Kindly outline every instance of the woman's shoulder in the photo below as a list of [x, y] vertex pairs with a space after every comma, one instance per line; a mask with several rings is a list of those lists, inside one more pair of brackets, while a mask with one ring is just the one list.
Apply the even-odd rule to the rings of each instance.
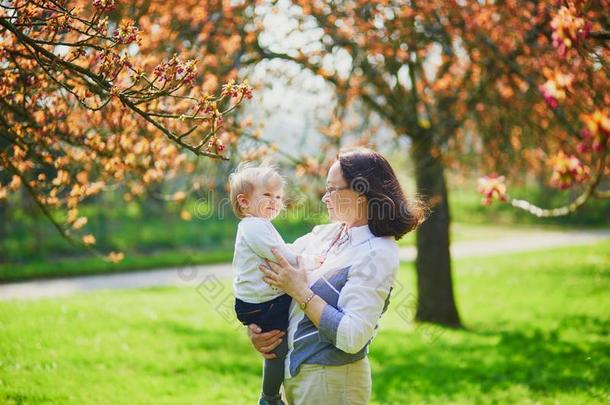
[[376, 262], [384, 264], [391, 268], [398, 267], [400, 260], [400, 250], [396, 241], [391, 237], [382, 237], [374, 236], [368, 240], [367, 249], [359, 249], [357, 253], [359, 255], [370, 258], [374, 258]]
[[393, 253], [398, 254], [399, 250], [399, 246], [394, 238], [389, 236], [373, 236], [370, 240], [370, 244], [372, 248], [379, 249]]

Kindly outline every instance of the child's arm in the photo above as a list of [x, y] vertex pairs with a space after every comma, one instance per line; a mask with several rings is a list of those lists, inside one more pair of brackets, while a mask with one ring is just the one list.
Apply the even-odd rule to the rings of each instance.
[[250, 221], [247, 225], [242, 228], [244, 237], [248, 245], [257, 256], [272, 261], [276, 260], [275, 256], [270, 250], [275, 247], [281, 255], [293, 266], [297, 266], [297, 256], [286, 244], [270, 222], [261, 219], [260, 221]]
[[306, 270], [313, 270], [317, 269], [323, 264], [324, 260], [323, 256], [313, 255], [304, 254], [300, 255], [301, 258], [301, 262]]
[[296, 254], [299, 254], [303, 252], [307, 246], [308, 243], [310, 238], [311, 233], [309, 233], [297, 239], [292, 243], [285, 244]]

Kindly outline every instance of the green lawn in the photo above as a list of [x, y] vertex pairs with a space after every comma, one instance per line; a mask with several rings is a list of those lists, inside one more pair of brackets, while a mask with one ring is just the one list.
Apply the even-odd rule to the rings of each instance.
[[[550, 232], [573, 231], [584, 231], [598, 229], [594, 227], [571, 226], [552, 224], [498, 224], [491, 222], [484, 224], [456, 222], [450, 223], [450, 242], [468, 242], [482, 240], [486, 241], [514, 237], [525, 232]], [[403, 237], [398, 243], [401, 246], [408, 246], [415, 245], [415, 232], [411, 232]]]
[[[452, 330], [412, 323], [414, 278], [412, 265], [404, 265], [390, 307], [382, 320], [379, 333], [371, 345], [370, 357], [373, 371], [373, 404], [451, 403], [600, 404], [610, 401], [610, 294], [610, 245], [609, 241], [588, 247], [556, 249], [551, 251], [456, 261], [455, 286], [465, 330]], [[145, 404], [255, 404], [260, 382], [261, 361], [232, 317], [229, 279], [219, 285], [205, 284], [215, 298], [208, 300], [195, 289], [159, 288], [131, 291], [106, 292], [33, 302], [0, 302], [0, 403]]]
[[[112, 193], [82, 206], [81, 214], [90, 218], [83, 233], [95, 234], [97, 249], [102, 252], [121, 251], [125, 253], [125, 261], [118, 264], [104, 262], [80, 249], [76, 249], [60, 236], [50, 222], [40, 214], [33, 216], [16, 195], [12, 202], [0, 238], [0, 282], [46, 277], [102, 273], [213, 263], [230, 260], [236, 231], [237, 219], [231, 215], [229, 206], [220, 202], [214, 204], [204, 199], [191, 199], [183, 207], [194, 216], [190, 221], [181, 221], [178, 207], [170, 204], [155, 208], [154, 201], [133, 201], [126, 204], [120, 196]], [[494, 203], [490, 206], [482, 206], [474, 183], [452, 189], [449, 195], [451, 212], [451, 242], [481, 239], [494, 239], [530, 227], [542, 230], [607, 227], [610, 202], [602, 200], [589, 202], [586, 208], [566, 217], [554, 218], [537, 218], [505, 204]], [[286, 240], [291, 241], [309, 231], [316, 224], [327, 222], [326, 208], [317, 200], [296, 204], [273, 222]], [[533, 188], [511, 190], [518, 197], [531, 197], [534, 202], [547, 206], [561, 206], [567, 196], [563, 193], [547, 198], [545, 191]], [[413, 232], [400, 241], [401, 246], [413, 245], [416, 239]], [[63, 218], [58, 212], [58, 220]]]
[[121, 262], [115, 263], [104, 261], [94, 256], [84, 256], [77, 258], [58, 260], [40, 260], [19, 264], [0, 264], [0, 282], [10, 282], [34, 279], [100, 274], [105, 274], [164, 268], [231, 262], [234, 250], [227, 248], [211, 251], [197, 251], [191, 248], [177, 248], [173, 250], [163, 250], [150, 254], [142, 254], [128, 253]]
[[[42, 222], [42, 242], [38, 243], [33, 232], [29, 232], [27, 227], [14, 225], [17, 230], [6, 240], [0, 239], [0, 246], [5, 248], [9, 260], [5, 263], [0, 263], [0, 282], [5, 282], [32, 279], [121, 272], [157, 268], [228, 262], [232, 260], [237, 221], [234, 217], [220, 218], [194, 218], [191, 222], [169, 217], [148, 217], [136, 216], [131, 218], [128, 210], [113, 212], [114, 218], [108, 219], [111, 214], [99, 210], [92, 213], [92, 228], [105, 227], [105, 235], [96, 246], [103, 252], [118, 250], [125, 253], [125, 259], [118, 263], [106, 262], [82, 250], [77, 251], [65, 240], [58, 236], [57, 231], [49, 228], [49, 224]], [[291, 241], [311, 230], [315, 224], [325, 222], [314, 216], [310, 218], [302, 218], [289, 211], [273, 222], [277, 228], [287, 241]]]
[[[21, 263], [0, 264], [0, 282], [8, 282], [32, 279], [124, 272], [128, 271], [199, 265], [226, 262], [231, 262], [233, 254], [232, 242], [226, 241], [213, 250], [206, 248], [197, 249], [192, 246], [184, 246], [178, 245], [172, 248], [165, 247], [149, 252], [127, 251], [124, 260], [118, 263], [106, 262], [84, 253], [80, 256], [60, 259], [39, 258]], [[555, 231], [585, 229], [555, 225], [526, 225], [522, 224], [502, 225], [452, 223], [450, 237], [453, 242], [496, 239], [509, 237], [523, 232], [538, 231]], [[313, 223], [298, 224], [294, 221], [278, 221], [278, 227], [286, 237], [286, 241], [292, 241], [297, 237], [311, 230]], [[415, 244], [415, 233], [411, 232], [399, 241], [399, 246], [410, 246]], [[203, 224], [199, 232], [203, 235], [209, 234]], [[236, 224], [229, 224], [234, 228]]]

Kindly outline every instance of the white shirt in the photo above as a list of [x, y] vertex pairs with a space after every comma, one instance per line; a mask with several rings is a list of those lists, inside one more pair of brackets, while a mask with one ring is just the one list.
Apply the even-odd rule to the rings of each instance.
[[299, 252], [298, 246], [288, 246], [268, 219], [256, 217], [245, 217], [238, 224], [233, 261], [233, 268], [236, 274], [233, 283], [234, 293], [237, 298], [249, 303], [262, 303], [275, 298], [285, 293], [281, 289], [270, 286], [263, 281], [263, 274], [258, 267], [266, 259], [273, 261], [277, 260], [271, 251], [272, 248], [277, 248], [280, 254], [286, 258], [291, 265], [296, 266], [296, 259]]
[[394, 282], [399, 265], [399, 251], [396, 241], [391, 237], [377, 237], [372, 234], [368, 225], [350, 228], [345, 236], [341, 238], [329, 249], [330, 245], [336, 238], [342, 226], [338, 223], [316, 226], [313, 231], [294, 242], [304, 253], [326, 255], [326, 259], [320, 268], [308, 273], [309, 287], [328, 303], [321, 316], [320, 327], [316, 328], [294, 301], [291, 305], [287, 335], [289, 352], [286, 358], [285, 378], [294, 377], [302, 363], [325, 364], [346, 364], [364, 356], [368, 351], [368, 344], [376, 334], [377, 324], [388, 303], [390, 290]]

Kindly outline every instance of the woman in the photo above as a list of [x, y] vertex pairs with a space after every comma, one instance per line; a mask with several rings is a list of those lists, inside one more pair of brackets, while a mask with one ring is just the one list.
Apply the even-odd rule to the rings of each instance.
[[[396, 241], [422, 221], [422, 211], [409, 206], [394, 172], [386, 159], [379, 153], [366, 149], [341, 152], [329, 170], [324, 198], [332, 224], [316, 226], [312, 232], [295, 241], [296, 249], [312, 255], [321, 255], [325, 261], [319, 269], [307, 272], [300, 267], [294, 268], [282, 257], [276, 254], [278, 263], [269, 262], [261, 267], [266, 283], [282, 289], [293, 298], [287, 333], [289, 351], [286, 360], [284, 387], [286, 398], [290, 405], [311, 404], [367, 404], [371, 393], [371, 372], [367, 357], [369, 343], [374, 336], [379, 319], [387, 307], [391, 290], [399, 264], [399, 251]], [[257, 325], [251, 324], [248, 329], [253, 345], [267, 358], [273, 358], [271, 351], [281, 343], [283, 333], [279, 331], [261, 333]]]

